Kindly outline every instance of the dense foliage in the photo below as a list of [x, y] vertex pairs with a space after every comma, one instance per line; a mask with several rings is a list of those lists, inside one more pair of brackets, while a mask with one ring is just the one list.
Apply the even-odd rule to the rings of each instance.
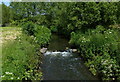
[[[93, 25], [97, 25], [99, 23], [100, 25], [100, 23], [104, 25], [109, 24], [113, 24], [117, 22], [117, 17], [119, 10], [119, 2], [117, 3], [105, 3], [101, 2], [97, 3], [93, 2], [83, 3], [74, 3], [76, 2], [70, 3], [32, 3], [28, 2], [22, 3], [13, 3], [12, 1], [11, 6], [11, 7], [14, 13], [12, 14], [14, 15], [13, 20], [20, 20], [24, 18], [28, 18], [30, 22], [31, 21], [36, 22], [40, 24], [42, 23], [44, 24], [46, 23], [48, 25], [61, 25], [58, 27], [64, 28], [68, 27], [65, 25], [69, 25], [70, 23], [74, 23], [74, 27], [75, 26], [78, 28], [80, 28], [80, 26]], [[37, 19], [38, 17], [42, 19]], [[41, 20], [44, 19], [46, 20]], [[16, 16], [18, 17], [15, 17]], [[33, 20], [30, 20], [31, 19]], [[64, 27], [65, 26], [67, 27]]]
[[23, 24], [22, 28], [23, 26], [23, 31], [27, 34], [31, 36], [31, 35], [35, 37], [37, 43], [41, 45], [41, 46], [48, 43], [50, 39], [51, 35], [51, 31], [46, 27], [44, 26], [40, 26], [31, 22], [28, 22], [24, 24]]
[[96, 28], [97, 25], [102, 25], [106, 28], [110, 25], [119, 23], [119, 16], [120, 12], [119, 7], [119, 2], [117, 3], [109, 3], [97, 2], [99, 3], [93, 2], [81, 3], [81, 2], [63, 3], [43, 3], [32, 3], [28, 2], [22, 3], [13, 3], [13, 1], [10, 5], [11, 8], [13, 12], [13, 15], [12, 20], [16, 22], [24, 22], [23, 19], [29, 21], [31, 21], [35, 23], [40, 25], [44, 25], [51, 29], [54, 33], [55, 32], [62, 34], [65, 34], [66, 36], [70, 36], [70, 32], [80, 30], [86, 31], [84, 30], [91, 28]]
[[3, 46], [2, 55], [3, 53], [2, 58], [2, 80], [29, 80], [29, 79], [34, 80], [36, 79], [39, 80], [41, 79], [42, 74], [41, 72], [37, 72], [41, 69], [38, 70], [38, 66], [37, 68], [39, 61], [40, 63], [40, 59], [38, 55], [40, 55], [40, 52], [39, 54], [37, 50], [39, 46], [39, 45], [35, 43], [35, 41], [33, 37], [29, 37], [26, 35], [22, 34], [21, 36], [17, 37], [18, 38], [14, 41], [10, 41], [5, 45]]
[[35, 24], [31, 22], [26, 22], [28, 23], [23, 24], [22, 29], [26, 34], [31, 35], [35, 35], [36, 30], [35, 30], [38, 26]]
[[2, 7], [2, 12], [0, 13], [2, 17], [1, 16], [2, 22], [2, 26], [5, 26], [9, 24], [10, 22], [10, 8], [8, 7], [3, 3], [2, 2], [2, 6], [1, 9]]
[[0, 27], [2, 24], [2, 4], [0, 4]]
[[86, 62], [86, 64], [95, 76], [98, 72], [103, 78], [101, 79], [105, 80], [116, 79], [120, 79], [120, 73], [119, 75], [120, 69], [119, 71], [120, 67], [120, 60], [119, 62], [120, 56], [120, 38], [119, 31], [109, 29], [107, 30], [105, 29], [101, 26], [97, 26], [97, 28], [93, 30], [90, 29], [84, 33], [76, 33], [72, 32], [71, 34], [71, 38], [70, 43], [75, 45], [77, 46], [79, 50], [81, 55], [85, 58]]
[[47, 28], [44, 26], [40, 26], [31, 22], [29, 22], [22, 24], [22, 26], [23, 34], [21, 36], [17, 37], [18, 38], [14, 41], [6, 42], [8, 43], [4, 46], [3, 47], [3, 57], [2, 64], [3, 62], [2, 69], [3, 69], [2, 74], [2, 80], [41, 80], [42, 76], [41, 70], [39, 66], [38, 66], [41, 62], [41, 57], [42, 57], [39, 51], [41, 47], [48, 43], [50, 39], [51, 35], [51, 31]]
[[26, 2], [22, 3], [16, 2], [17, 3], [11, 2], [10, 6], [11, 14], [11, 20], [9, 23], [12, 25], [17, 25], [21, 26], [22, 24], [23, 30], [27, 35], [32, 35], [36, 38], [36, 42], [42, 45], [48, 43], [50, 39], [51, 34], [50, 31], [65, 35], [66, 37], [70, 39], [70, 44], [75, 45], [75, 47], [79, 49], [81, 56], [85, 58], [85, 63], [89, 68], [90, 70], [94, 75], [99, 74], [102, 79], [105, 80], [113, 80], [120, 79], [120, 59], [120, 28], [119, 30], [120, 26], [119, 27], [120, 21], [120, 2], [105, 2], [107, 3], [101, 2], [77, 2], [67, 3], [63, 2], [61, 3], [55, 2], [57, 3], [51, 2], [52, 3]]
[[51, 37], [51, 32], [47, 27], [43, 26], [39, 26], [36, 30], [35, 36], [38, 43], [42, 45], [47, 44], [49, 41]]

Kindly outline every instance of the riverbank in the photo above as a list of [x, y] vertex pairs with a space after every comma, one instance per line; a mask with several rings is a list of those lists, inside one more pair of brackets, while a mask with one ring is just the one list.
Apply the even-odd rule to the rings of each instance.
[[93, 75], [97, 75], [101, 78], [99, 79], [106, 80], [116, 80], [116, 81], [120, 79], [119, 75], [120, 73], [119, 74], [120, 69], [119, 71], [120, 65], [119, 67], [120, 60], [119, 62], [120, 55], [119, 57], [120, 51], [120, 41], [119, 37], [120, 37], [119, 33], [120, 33], [119, 29], [106, 29], [102, 26], [97, 26], [96, 29], [90, 29], [85, 32], [86, 33], [80, 32], [72, 32], [71, 35], [70, 43], [76, 47], [80, 52], [80, 56], [82, 56], [84, 58], [85, 62], [85, 64], [89, 69], [92, 73]]
[[[71, 38], [69, 42], [73, 48], [77, 49], [79, 56], [80, 58], [81, 56], [84, 61], [84, 63], [92, 74], [95, 76], [97, 76], [101, 81], [104, 80], [116, 80], [116, 81], [120, 79], [119, 76], [119, 57], [120, 49], [119, 51], [120, 39], [117, 37], [119, 37], [119, 33], [120, 33], [119, 29], [103, 29], [105, 28], [101, 26], [97, 26], [97, 28], [92, 30], [90, 29], [85, 32], [87, 33], [77, 32], [72, 32], [71, 34]], [[69, 45], [67, 41], [66, 43], [63, 39], [65, 39], [63, 36], [61, 41], [60, 38], [62, 37], [56, 38], [56, 36], [52, 36], [55, 38], [51, 41], [53, 41], [52, 46], [48, 46], [50, 47], [51, 51], [58, 53], [65, 50], [68, 45]], [[54, 41], [57, 40], [56, 42]], [[61, 43], [63, 44], [60, 44]]]
[[0, 41], [2, 45], [2, 72], [1, 76], [2, 80], [30, 80], [28, 79], [33, 80], [41, 80], [42, 78], [42, 73], [40, 68], [39, 65], [41, 62], [41, 55], [39, 51], [39, 45], [35, 42], [34, 37], [26, 35], [27, 34], [22, 33], [22, 32], [21, 28], [15, 27], [1, 27], [0, 29], [2, 30], [0, 34], [1, 34], [2, 38], [1, 36], [1, 41]]

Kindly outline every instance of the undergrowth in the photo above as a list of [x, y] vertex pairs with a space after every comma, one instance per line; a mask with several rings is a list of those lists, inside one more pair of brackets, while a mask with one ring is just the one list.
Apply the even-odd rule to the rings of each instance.
[[120, 80], [120, 59], [119, 61], [120, 57], [120, 37], [119, 33], [120, 33], [118, 29], [105, 29], [105, 28], [101, 26], [97, 26], [97, 28], [95, 29], [90, 30], [92, 29], [87, 30], [85, 33], [79, 32], [75, 32], [77, 33], [73, 32], [71, 34], [71, 38], [70, 43], [74, 45], [79, 49], [81, 56], [85, 59], [85, 63], [91, 72], [95, 75], [99, 74], [100, 77], [104, 80]]
[[2, 50], [2, 77], [1, 75], [3, 81], [4, 80], [29, 80], [27, 79], [34, 80], [40, 80], [42, 76], [42, 72], [38, 68], [38, 63], [39, 63], [41, 58], [40, 57], [41, 54], [38, 51], [39, 45], [35, 43], [34, 37], [31, 37], [24, 34], [21, 34], [23, 35], [17, 37], [16, 40], [7, 42], [7, 44], [5, 45], [3, 45]]

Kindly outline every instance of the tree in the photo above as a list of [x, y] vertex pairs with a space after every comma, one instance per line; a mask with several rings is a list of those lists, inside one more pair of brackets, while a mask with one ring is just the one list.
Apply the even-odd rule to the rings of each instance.
[[0, 4], [0, 27], [2, 24], [2, 4]]
[[96, 28], [97, 25], [102, 25], [107, 27], [108, 26], [111, 24], [117, 24], [119, 19], [119, 14], [116, 12], [119, 12], [119, 3], [115, 3], [107, 2], [106, 3], [100, 2], [86, 2], [88, 3], [82, 2], [74, 2], [70, 3], [60, 2], [62, 3], [55, 2], [57, 3], [52, 2], [48, 3], [44, 2], [26, 2], [22, 3], [16, 2], [17, 3], [12, 2], [10, 5], [11, 10], [12, 8], [13, 15], [12, 13], [13, 20], [20, 20], [25, 18], [26, 19], [29, 21], [31, 21], [40, 25], [44, 25], [48, 27], [49, 28], [55, 28], [57, 29], [59, 33], [68, 34], [67, 32], [78, 31], [84, 31], [88, 29], [92, 29]]
[[2, 26], [6, 26], [10, 21], [10, 8], [8, 7], [3, 3], [2, 4]]

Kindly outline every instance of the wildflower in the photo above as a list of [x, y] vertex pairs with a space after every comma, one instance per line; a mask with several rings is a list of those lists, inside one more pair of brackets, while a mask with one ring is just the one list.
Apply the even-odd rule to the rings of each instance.
[[111, 33], [113, 32], [108, 32]]
[[115, 78], [111, 78], [114, 80], [115, 80]]
[[9, 72], [4, 72], [7, 74], [9, 74]]
[[5, 75], [4, 75], [0, 77], [5, 77]]
[[8, 74], [12, 74], [14, 73], [6, 72], [4, 73]]
[[12, 74], [14, 73], [10, 73], [8, 74]]
[[20, 77], [16, 78], [19, 79], [20, 79]]
[[13, 77], [10, 78], [13, 79]]

